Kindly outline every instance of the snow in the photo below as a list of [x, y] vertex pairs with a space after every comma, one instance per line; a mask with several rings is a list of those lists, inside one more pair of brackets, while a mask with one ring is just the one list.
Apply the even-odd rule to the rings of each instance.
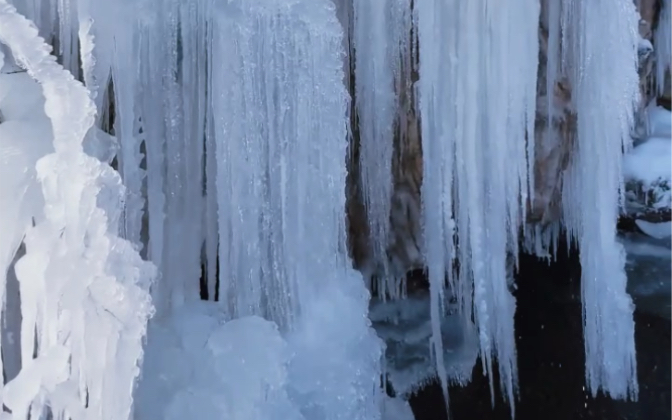
[[648, 222], [644, 220], [636, 220], [635, 222], [637, 226], [642, 232], [651, 237], [658, 239], [663, 239], [672, 236], [672, 222], [669, 221], [660, 223], [654, 223]]
[[647, 184], [650, 184], [661, 179], [669, 181], [672, 177], [672, 166], [671, 162], [672, 154], [672, 139], [660, 137], [652, 137], [640, 145], [632, 149], [632, 151], [626, 155], [623, 167], [624, 177], [642, 181]]
[[672, 208], [672, 198], [670, 190], [672, 186], [672, 114], [664, 108], [657, 106], [652, 102], [647, 108], [647, 126], [648, 138], [636, 146], [623, 157], [623, 175], [628, 185], [629, 193], [627, 205], [629, 212], [635, 212], [668, 209]]

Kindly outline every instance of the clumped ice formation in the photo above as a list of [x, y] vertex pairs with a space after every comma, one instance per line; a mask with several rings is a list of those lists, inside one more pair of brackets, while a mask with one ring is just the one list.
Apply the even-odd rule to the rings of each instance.
[[[143, 261], [129, 243], [117, 236], [117, 226], [122, 203], [123, 189], [118, 175], [106, 164], [84, 153], [83, 143], [94, 122], [95, 108], [88, 91], [57, 63], [35, 27], [11, 5], [2, 0], [0, 4], [0, 41], [11, 50], [13, 56], [41, 85], [45, 100], [44, 108], [52, 127], [30, 127], [30, 121], [15, 120], [9, 127], [3, 122], [0, 157], [12, 153], [15, 157], [5, 169], [16, 170], [3, 185], [5, 195], [25, 199], [3, 209], [3, 222], [12, 222], [13, 226], [3, 230], [2, 293], [6, 288], [7, 271], [22, 238], [26, 253], [16, 262], [15, 269], [19, 283], [20, 307], [10, 306], [21, 313], [20, 327], [11, 335], [20, 339], [3, 342], [3, 347], [20, 347], [20, 371], [2, 388], [2, 402], [12, 414], [4, 413], [4, 417], [18, 420], [43, 417], [82, 419], [128, 419], [132, 409], [132, 389], [143, 353], [142, 343], [148, 318], [153, 310], [147, 289], [154, 273], [153, 265]], [[16, 168], [14, 162], [26, 164], [25, 168]]]

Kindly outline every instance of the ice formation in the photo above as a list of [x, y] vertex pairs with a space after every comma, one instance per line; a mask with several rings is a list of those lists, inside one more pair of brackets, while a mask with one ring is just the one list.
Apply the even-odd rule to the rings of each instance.
[[[565, 177], [563, 200], [565, 226], [569, 234], [578, 241], [582, 271], [582, 292], [586, 362], [586, 379], [588, 388], [594, 395], [600, 390], [616, 398], [638, 397], [635, 350], [633, 308], [632, 300], [626, 291], [625, 252], [616, 239], [615, 225], [623, 199], [622, 155], [631, 145], [630, 131], [633, 124], [634, 107], [639, 99], [639, 79], [637, 73], [638, 17], [633, 3], [628, 0], [594, 2], [590, 4], [574, 0], [565, 0], [563, 4], [561, 23], [567, 37], [563, 58], [566, 73], [574, 86], [574, 103], [577, 113], [577, 135], [572, 163]], [[612, 23], [610, 32], [596, 36], [595, 31], [605, 19]], [[611, 84], [600, 83], [606, 78], [610, 80]]]
[[[422, 188], [426, 255], [430, 286], [434, 343], [439, 375], [447, 398], [446, 376], [443, 367], [439, 320], [443, 313], [446, 277], [464, 312], [473, 314], [478, 332], [484, 369], [490, 376], [493, 399], [492, 369], [494, 356], [498, 359], [501, 387], [512, 408], [517, 385], [516, 355], [513, 322], [515, 303], [509, 289], [512, 273], [507, 262], [508, 254], [517, 255], [518, 235], [530, 187], [532, 161], [527, 158], [534, 154], [524, 139], [533, 137], [536, 96], [538, 2], [524, 1], [513, 4], [482, 0], [466, 2], [423, 2], [416, 5], [419, 35], [419, 109], [422, 127], [424, 179]], [[455, 257], [460, 261], [459, 274], [452, 271]], [[520, 55], [512, 61], [509, 54], [515, 50]]]
[[[147, 413], [142, 391], [134, 408], [131, 392], [142, 353], [142, 340], [150, 311], [148, 291], [152, 265], [140, 260], [140, 251], [160, 269], [161, 277], [151, 291], [158, 313], [149, 335], [148, 352], [161, 344], [161, 330], [198, 299], [203, 249], [206, 287], [225, 321], [220, 344], [210, 346], [212, 361], [221, 378], [236, 377], [235, 387], [224, 388], [226, 407], [215, 407], [233, 418], [273, 418], [378, 419], [385, 403], [379, 391], [382, 344], [367, 320], [368, 295], [361, 275], [352, 269], [346, 251], [345, 222], [346, 93], [341, 62], [343, 32], [330, 1], [300, 1], [293, 4], [271, 0], [226, 3], [165, 1], [103, 3], [84, 1], [17, 2], [23, 13], [45, 28], [47, 39], [57, 21], [61, 68], [29, 22], [9, 4], [0, 2], [0, 40], [11, 48], [17, 61], [43, 86], [48, 121], [30, 126], [4, 120], [1, 126], [7, 172], [6, 197], [24, 192], [24, 199], [3, 206], [3, 230], [10, 233], [2, 244], [4, 275], [23, 239], [28, 253], [15, 264], [21, 290], [22, 370], [5, 386], [4, 402], [17, 420], [42, 413], [47, 405], [55, 417], [122, 419]], [[165, 418], [202, 415], [203, 401], [222, 399], [201, 386], [210, 385], [198, 376], [189, 378], [170, 400]], [[119, 144], [115, 162], [127, 188], [122, 201], [118, 174], [83, 151], [81, 143], [93, 124], [113, 131]], [[252, 348], [264, 349], [257, 362], [267, 359], [254, 376], [245, 370], [236, 373], [235, 359], [222, 346], [246, 357]], [[153, 371], [149, 364], [142, 381], [154, 385], [164, 373]], [[37, 358], [32, 363], [32, 329], [37, 326]], [[277, 405], [265, 390], [268, 386], [279, 389]], [[22, 117], [9, 106], [2, 106], [9, 119]], [[35, 130], [26, 148], [16, 141]], [[260, 407], [255, 394], [269, 403]], [[182, 340], [197, 339], [182, 331]], [[83, 78], [86, 88], [74, 79], [73, 75]], [[192, 398], [191, 386], [202, 391]]]
[[389, 0], [372, 2], [355, 1], [353, 7], [353, 33], [352, 38], [354, 51], [355, 87], [356, 106], [359, 135], [359, 168], [369, 229], [371, 258], [378, 267], [376, 274], [378, 278], [376, 290], [383, 296], [399, 297], [401, 288], [396, 277], [405, 274], [391, 272], [388, 262], [387, 251], [391, 238], [390, 212], [393, 188], [392, 163], [394, 142], [393, 135], [397, 116], [399, 112], [399, 92], [403, 87], [402, 60], [410, 55], [411, 9], [409, 0]]
[[[445, 359], [448, 338], [476, 343], [495, 398], [495, 360], [502, 393], [514, 410], [517, 376], [512, 287], [521, 231], [529, 247], [542, 254], [560, 237], [560, 225], [527, 227], [525, 221], [528, 202], [532, 200], [540, 12], [540, 1], [458, 0], [339, 0], [139, 0], [0, 0], [0, 67], [14, 60], [29, 73], [0, 74], [0, 234], [0, 299], [3, 303], [2, 361], [6, 379], [1, 395], [14, 420], [47, 416], [77, 419], [229, 418], [374, 420], [408, 412], [408, 406], [380, 395], [383, 345], [368, 319], [369, 292], [348, 258], [345, 213], [346, 161], [356, 136], [360, 144], [359, 167], [373, 255], [381, 275], [376, 286], [381, 298], [402, 296], [399, 278], [389, 267], [395, 143], [403, 136], [402, 107], [413, 107], [419, 119], [423, 154], [422, 217], [425, 256], [430, 285], [429, 322], [418, 341], [427, 339], [446, 401], [450, 378], [465, 376], [474, 357], [471, 345], [460, 350], [458, 368]], [[548, 20], [547, 102], [539, 106], [555, 107], [551, 96], [562, 77], [572, 85], [571, 107], [578, 124], [570, 166], [564, 175], [563, 223], [571, 239], [580, 242], [588, 388], [620, 398], [637, 394], [632, 303], [625, 289], [624, 252], [615, 237], [615, 223], [624, 194], [621, 171], [638, 94], [636, 10], [630, 0], [549, 1], [543, 17]], [[656, 33], [658, 79], [669, 63], [669, 5], [665, 0]], [[144, 348], [148, 354], [136, 394], [133, 390]], [[443, 322], [452, 298], [459, 310], [452, 322]], [[418, 386], [397, 368], [398, 384]], [[348, 127], [351, 99], [357, 116], [358, 125]]]
[[16, 262], [15, 271], [19, 281], [21, 324], [15, 335], [19, 336], [21, 370], [3, 386], [2, 403], [12, 413], [4, 417], [20, 420], [50, 415], [56, 418], [89, 419], [128, 419], [132, 409], [132, 389], [143, 353], [142, 342], [148, 318], [152, 310], [147, 289], [154, 273], [152, 265], [144, 262], [127, 241], [116, 235], [123, 190], [118, 175], [106, 164], [84, 153], [83, 142], [93, 125], [95, 108], [87, 90], [59, 65], [34, 26], [4, 0], [0, 4], [0, 41], [11, 50], [13, 56], [41, 85], [45, 100], [44, 108], [52, 126], [30, 127], [30, 120], [2, 123], [2, 154], [13, 153], [17, 158], [2, 168], [25, 174], [21, 179], [10, 173], [7, 196], [26, 194], [23, 201], [18, 201], [18, 212], [10, 206], [3, 208], [3, 222], [13, 223], [12, 228], [4, 226], [2, 292], [8, 267], [22, 239], [27, 253]]

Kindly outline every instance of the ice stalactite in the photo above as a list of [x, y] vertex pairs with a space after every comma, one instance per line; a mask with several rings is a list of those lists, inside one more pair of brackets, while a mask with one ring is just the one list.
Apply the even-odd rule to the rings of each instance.
[[140, 55], [145, 58], [139, 63], [139, 75], [141, 90], [140, 107], [142, 111], [143, 133], [145, 144], [147, 175], [146, 179], [147, 191], [147, 229], [148, 233], [147, 256], [159, 269], [160, 278], [156, 287], [153, 291], [153, 297], [157, 310], [157, 317], [167, 308], [165, 296], [170, 296], [170, 286], [165, 282], [164, 261], [164, 252], [166, 237], [165, 217], [167, 200], [164, 188], [166, 173], [166, 151], [165, 124], [163, 108], [164, 96], [163, 81], [161, 75], [164, 70], [164, 64], [167, 54], [160, 18], [163, 8], [157, 7], [143, 17], [138, 26]]
[[[112, 78], [115, 110], [113, 126], [115, 135], [119, 142], [119, 151], [117, 155], [118, 169], [126, 188], [126, 194], [124, 210], [122, 217], [122, 235], [137, 247], [141, 246], [140, 236], [144, 202], [142, 195], [142, 187], [144, 172], [140, 165], [142, 158], [140, 147], [141, 140], [136, 128], [137, 67], [140, 61], [139, 50], [136, 40], [135, 31], [136, 20], [135, 16], [136, 8], [125, 2], [115, 2], [107, 11], [114, 16], [115, 23], [112, 34], [106, 34], [111, 42], [111, 72]], [[107, 79], [102, 82], [107, 86]]]
[[668, 0], [660, 0], [661, 7], [654, 35], [655, 69], [656, 90], [658, 95], [664, 95], [666, 72], [670, 72], [670, 66], [672, 62], [672, 1]]
[[353, 38], [355, 81], [355, 104], [360, 138], [359, 159], [362, 192], [369, 229], [369, 244], [374, 264], [380, 267], [378, 271], [380, 295], [385, 296], [389, 294], [396, 295], [394, 286], [388, 285], [390, 277], [387, 260], [387, 248], [390, 242], [390, 212], [393, 187], [392, 168], [394, 122], [397, 111], [397, 96], [395, 92], [395, 76], [399, 74], [400, 54], [399, 35], [395, 32], [407, 30], [394, 22], [394, 15], [397, 10], [393, 5], [397, 0], [372, 2], [355, 1], [353, 9]]
[[[443, 313], [446, 277], [463, 310], [474, 315], [485, 370], [490, 376], [493, 397], [493, 359], [497, 357], [502, 391], [509, 401], [513, 410], [517, 379], [515, 340], [513, 328], [515, 301], [508, 289], [512, 273], [508, 268], [507, 255], [517, 253], [517, 240], [531, 186], [532, 158], [534, 151], [526, 139], [533, 139], [536, 101], [536, 78], [538, 59], [537, 28], [539, 20], [539, 3], [531, 0], [513, 6], [494, 1], [482, 0], [460, 4], [456, 2], [426, 2], [415, 4], [420, 50], [419, 110], [421, 117], [424, 175], [422, 189], [426, 259], [429, 274], [435, 354], [442, 355], [439, 320]], [[447, 387], [440, 360], [436, 360], [446, 395]], [[455, 255], [460, 259], [459, 275], [452, 272]], [[516, 61], [509, 60], [512, 53], [518, 54]]]
[[28, 229], [25, 239], [26, 253], [15, 265], [21, 294], [21, 371], [3, 390], [3, 404], [12, 411], [11, 418], [18, 420], [41, 417], [49, 412], [54, 418], [91, 419], [127, 419], [131, 413], [133, 384], [139, 372], [138, 364], [142, 357], [142, 341], [152, 308], [147, 291], [154, 272], [152, 265], [142, 261], [130, 243], [116, 236], [123, 194], [120, 178], [109, 166], [85, 154], [82, 143], [94, 122], [95, 108], [88, 91], [57, 63], [34, 26], [5, 1], [0, 0], [0, 41], [9, 46], [15, 58], [41, 84], [46, 101], [45, 111], [52, 124], [54, 152], [39, 159], [36, 167], [44, 201], [44, 214], [35, 208], [28, 209], [36, 218], [34, 227]]
[[[423, 153], [423, 182], [422, 187], [424, 236], [426, 253], [425, 257], [430, 285], [430, 313], [432, 324], [432, 339], [431, 343], [444, 396], [448, 404], [448, 389], [447, 376], [444, 365], [440, 320], [444, 312], [445, 295], [444, 291], [446, 274], [454, 287], [452, 269], [455, 253], [454, 243], [453, 198], [455, 108], [449, 101], [454, 92], [456, 70], [455, 45], [458, 18], [450, 7], [455, 5], [439, 1], [431, 1], [416, 5], [416, 25], [418, 29], [420, 63], [419, 62], [418, 112], [421, 116], [421, 126]], [[462, 295], [465, 299], [470, 297], [470, 292]]]
[[564, 180], [563, 202], [564, 224], [572, 238], [578, 242], [582, 269], [582, 290], [587, 387], [594, 396], [600, 390], [615, 398], [636, 398], [638, 393], [634, 332], [633, 303], [626, 291], [625, 254], [621, 244], [616, 241], [616, 224], [624, 190], [621, 169], [623, 153], [630, 147], [635, 106], [639, 100], [638, 55], [638, 14], [631, 0], [585, 2], [574, 0], [566, 0], [562, 2], [563, 54], [563, 63], [573, 87], [573, 104], [577, 112], [577, 139], [572, 155], [572, 161]]

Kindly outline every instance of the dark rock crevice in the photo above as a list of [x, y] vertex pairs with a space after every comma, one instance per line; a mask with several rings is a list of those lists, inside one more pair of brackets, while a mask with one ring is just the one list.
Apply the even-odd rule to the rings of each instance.
[[[557, 261], [550, 263], [529, 255], [521, 255], [519, 272], [516, 277], [517, 287], [516, 340], [518, 355], [520, 393], [516, 406], [516, 418], [522, 420], [667, 420], [671, 418], [670, 375], [670, 320], [635, 311], [638, 372], [640, 393], [638, 402], [615, 401], [603, 395], [593, 398], [584, 390], [585, 361], [582, 322], [580, 283], [580, 266], [577, 252], [560, 249]], [[496, 395], [496, 404], [492, 408], [488, 379], [483, 376], [480, 361], [474, 368], [472, 381], [464, 388], [452, 387], [450, 391], [451, 420], [502, 420], [510, 418], [509, 407], [500, 396]], [[447, 416], [439, 384], [429, 384], [410, 399], [416, 420], [446, 420]]]

